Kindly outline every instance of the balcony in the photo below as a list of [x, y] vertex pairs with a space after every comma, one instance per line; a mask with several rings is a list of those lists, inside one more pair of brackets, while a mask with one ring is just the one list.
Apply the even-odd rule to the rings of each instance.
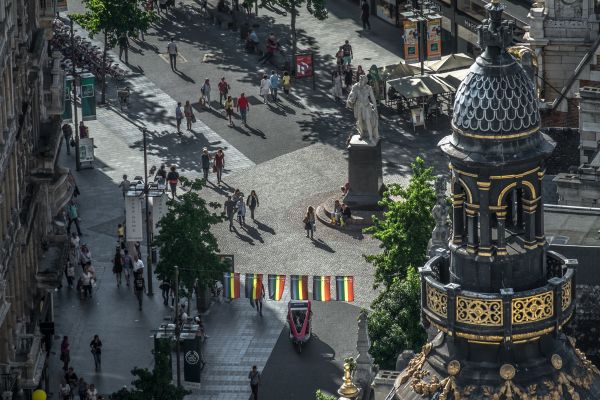
[[7, 265], [9, 260], [12, 255], [15, 243], [16, 234], [20, 227], [20, 222], [19, 215], [17, 211], [13, 209], [11, 211], [9, 220], [6, 227], [6, 233], [4, 237], [0, 242], [0, 265], [4, 269]]
[[13, 371], [17, 369], [20, 373], [20, 386], [24, 389], [36, 389], [39, 385], [45, 363], [46, 355], [43, 350], [41, 334], [21, 334], [17, 336], [17, 342], [16, 357], [15, 361], [10, 363], [10, 366]]
[[448, 282], [449, 257], [440, 255], [433, 257], [419, 270], [421, 277], [421, 302], [423, 320], [452, 336], [464, 338], [473, 342], [494, 343], [509, 341], [516, 343], [523, 342], [553, 332], [558, 332], [564, 324], [568, 322], [575, 310], [575, 272], [576, 260], [570, 260], [550, 250], [547, 255], [547, 284], [535, 289], [516, 292], [511, 288], [502, 288], [499, 293], [481, 293], [461, 290], [460, 285]]
[[51, 182], [54, 178], [56, 161], [60, 148], [62, 136], [61, 129], [61, 121], [60, 116], [54, 116], [47, 121], [40, 124], [40, 132], [38, 142], [38, 149], [35, 159], [35, 163], [31, 173], [32, 178], [34, 182]]

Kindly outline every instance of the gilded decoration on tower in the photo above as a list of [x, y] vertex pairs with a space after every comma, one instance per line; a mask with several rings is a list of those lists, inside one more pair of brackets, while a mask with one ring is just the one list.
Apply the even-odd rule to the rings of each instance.
[[564, 311], [570, 306], [572, 299], [571, 293], [572, 291], [572, 280], [568, 280], [562, 287], [561, 301], [562, 305], [562, 310]]
[[553, 291], [549, 291], [540, 294], [512, 299], [512, 323], [516, 325], [539, 321], [552, 317], [554, 312], [553, 301]]
[[428, 285], [427, 286], [427, 308], [440, 316], [445, 317], [447, 316], [447, 295], [444, 293]]
[[503, 322], [502, 300], [485, 300], [461, 296], [457, 296], [456, 303], [456, 320], [459, 322], [476, 325], [491, 326], [501, 326]]

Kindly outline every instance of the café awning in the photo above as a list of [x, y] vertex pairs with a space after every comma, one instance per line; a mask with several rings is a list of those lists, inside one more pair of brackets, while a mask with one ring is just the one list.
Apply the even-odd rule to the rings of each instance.
[[407, 99], [412, 99], [422, 97], [427, 97], [449, 93], [453, 93], [457, 90], [444, 80], [434, 75], [427, 75], [423, 76], [406, 77], [387, 81], [388, 88], [392, 88], [400, 95]]
[[428, 66], [431, 70], [437, 73], [440, 73], [458, 70], [471, 67], [470, 66], [474, 63], [474, 59], [463, 53], [457, 53], [444, 56], [439, 60], [429, 63]]

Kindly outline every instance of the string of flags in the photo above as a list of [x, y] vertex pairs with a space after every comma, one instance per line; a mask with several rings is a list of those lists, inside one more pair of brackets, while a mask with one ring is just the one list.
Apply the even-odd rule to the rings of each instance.
[[[309, 300], [309, 275], [290, 275], [289, 283], [290, 285], [290, 296], [292, 300]], [[331, 276], [313, 276], [312, 283], [312, 300], [328, 302], [332, 300], [331, 295]], [[336, 286], [335, 295], [335, 300], [339, 301], [350, 302], [354, 301], [354, 276], [335, 276], [335, 282]], [[262, 298], [265, 289], [263, 283], [263, 274], [247, 273], [245, 276], [245, 297], [254, 300]], [[285, 288], [287, 275], [268, 274], [267, 281], [268, 296], [270, 300], [279, 301], [282, 299]], [[224, 297], [230, 299], [235, 299], [240, 298], [241, 288], [240, 273], [226, 272], [223, 276]]]

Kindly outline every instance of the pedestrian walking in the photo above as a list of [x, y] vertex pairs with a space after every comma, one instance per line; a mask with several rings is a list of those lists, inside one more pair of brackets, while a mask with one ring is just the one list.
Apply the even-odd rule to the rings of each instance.
[[73, 367], [69, 367], [67, 371], [64, 376], [64, 380], [73, 388], [77, 387], [78, 377], [76, 373], [74, 371]]
[[225, 160], [225, 156], [223, 151], [222, 148], [219, 148], [216, 153], [214, 157], [214, 168], [217, 175], [218, 184], [220, 185], [222, 182], [222, 175], [225, 163], [224, 158]]
[[117, 245], [113, 261], [113, 272], [115, 275], [116, 279], [117, 287], [121, 286], [122, 279], [123, 265], [123, 258], [121, 254], [121, 247]]
[[125, 226], [122, 224], [118, 224], [117, 228], [118, 246], [124, 248], [125, 244]]
[[[181, 122], [184, 117], [184, 114], [183, 114], [181, 102], [178, 102], [175, 111], [176, 123], [177, 129], [177, 133], [181, 134], [180, 125], [181, 127]], [[188, 130], [190, 129], [189, 127]]]
[[343, 60], [343, 64], [347, 66], [351, 65], [351, 62], [353, 58], [353, 55], [352, 46], [350, 45], [348, 40], [345, 40], [344, 46], [343, 44], [342, 47], [342, 52], [343, 52], [342, 56]]
[[233, 200], [231, 196], [228, 196], [226, 201], [224, 203], [224, 209], [227, 217], [229, 221], [229, 230], [232, 231], [233, 229], [233, 221], [235, 213], [235, 208], [236, 204], [234, 200]]
[[316, 231], [316, 227], [315, 222], [316, 222], [314, 209], [312, 206], [308, 206], [306, 214], [303, 220], [304, 228], [306, 231], [306, 237], [311, 237], [309, 238], [313, 239], [314, 233]]
[[343, 88], [342, 79], [340, 74], [337, 70], [333, 72], [332, 81], [333, 86], [332, 89], [332, 94], [336, 102], [340, 100], [343, 96]]
[[82, 272], [82, 274], [80, 278], [80, 283], [82, 294], [82, 298], [92, 298], [92, 284], [93, 274], [87, 269]]
[[261, 376], [257, 369], [257, 365], [254, 365], [248, 375], [249, 380], [250, 378], [250, 383], [252, 395], [253, 400], [258, 400], [258, 392], [259, 386], [261, 382]]
[[121, 188], [123, 197], [124, 199], [126, 196], [126, 194], [129, 190], [131, 183], [128, 179], [128, 177], [127, 175], [123, 175], [122, 178], [123, 179], [119, 185], [119, 188]]
[[184, 107], [184, 114], [186, 121], [186, 126], [188, 131], [191, 131], [193, 122], [195, 122], [195, 118], [192, 107], [189, 101], [190, 100], [187, 100]]
[[138, 273], [140, 274], [134, 274], [134, 289], [135, 295], [138, 301], [139, 307], [140, 312], [142, 309], [143, 294], [145, 289], [145, 281], [142, 273]]
[[65, 272], [68, 285], [69, 288], [73, 288], [73, 284], [75, 276], [75, 264], [69, 260], [67, 263], [66, 271]]
[[123, 61], [122, 60], [123, 52], [125, 55], [125, 64], [128, 64], [128, 53], [129, 43], [127, 35], [125, 33], [120, 36], [118, 40], [119, 48], [119, 60]]
[[82, 266], [82, 270], [86, 265], [90, 264], [91, 266], [92, 258], [91, 252], [88, 246], [85, 243], [80, 246], [80, 252], [79, 257], [80, 265]]
[[365, 73], [361, 65], [358, 65], [356, 73], [356, 76], [355, 81], [358, 82], [360, 78], [360, 76], [365, 75]]
[[208, 151], [207, 147], [203, 147], [201, 157], [201, 162], [203, 173], [204, 180], [208, 183], [208, 177], [211, 164], [211, 157]]
[[225, 111], [229, 121], [229, 125], [230, 127], [234, 127], [233, 117], [234, 111], [234, 102], [232, 96], [227, 96], [227, 98], [224, 105]]
[[219, 83], [218, 82], [219, 98], [220, 105], [223, 105], [223, 100], [228, 98], [227, 97], [230, 89], [230, 85], [226, 82], [225, 77], [222, 77]]
[[171, 37], [169, 42], [167, 46], [167, 51], [169, 55], [169, 59], [171, 68], [174, 71], [178, 70], [177, 69], [176, 62], [177, 62], [178, 50], [176, 43], [174, 41], [174, 37]]
[[245, 221], [246, 209], [243, 197], [242, 195], [237, 201], [236, 206], [237, 209], [238, 221], [241, 227], [245, 227]]
[[247, 125], [247, 114], [249, 110], [249, 104], [248, 100], [245, 96], [245, 92], [242, 92], [239, 97], [237, 101], [237, 109], [240, 114], [242, 122], [246, 127]]
[[133, 269], [133, 259], [129, 253], [128, 249], [124, 249], [123, 262], [123, 264], [122, 262], [127, 287], [131, 286], [130, 285], [130, 278], [131, 272]]
[[265, 298], [265, 294], [264, 285], [261, 281], [261, 290], [254, 302], [255, 307], [260, 316], [262, 317], [263, 299]]
[[201, 88], [201, 98], [199, 102], [203, 105], [210, 109], [211, 107], [210, 102], [211, 104], [211, 87], [209, 79], [205, 79], [205, 80]]
[[76, 203], [72, 200], [70, 200], [67, 206], [67, 211], [66, 209], [68, 219], [67, 232], [67, 234], [71, 234], [70, 233], [71, 226], [74, 222], [76, 227], [78, 235], [80, 236], [82, 235], [79, 223], [80, 221], [78, 211], [78, 207]]
[[96, 334], [93, 338], [89, 345], [94, 358], [95, 368], [97, 371], [101, 369], [101, 359], [102, 345], [102, 341], [100, 340], [98, 335]]
[[270, 81], [267, 75], [265, 74], [261, 80], [259, 89], [259, 93], [260, 95], [263, 99], [264, 104], [268, 104], [268, 96], [270, 93]]
[[140, 257], [141, 254], [139, 252], [136, 254], [134, 254], [133, 259], [133, 271], [134, 277], [137, 275], [143, 274], [144, 269], [144, 265], [143, 262]]
[[63, 379], [60, 384], [59, 389], [59, 400], [70, 400], [72, 399], [71, 386]]
[[251, 192], [246, 201], [246, 204], [250, 210], [251, 216], [251, 218], [254, 222], [255, 218], [255, 213], [254, 215], [255, 210], [259, 205], [259, 200], [255, 190], [251, 190]]
[[63, 336], [63, 339], [61, 343], [60, 354], [60, 359], [63, 363], [63, 369], [66, 373], [68, 371], [70, 360], [70, 345], [67, 336]]
[[273, 69], [271, 72], [271, 76], [269, 77], [270, 85], [270, 90], [272, 101], [276, 102], [277, 101], [277, 97], [278, 91], [280, 84], [280, 77]]
[[79, 400], [86, 400], [87, 394], [88, 385], [84, 379], [83, 377], [80, 377], [77, 383], [76, 387], [79, 398]]
[[286, 95], [287, 95], [290, 93], [291, 83], [291, 77], [288, 71], [285, 71], [282, 78], [283, 90]]
[[161, 290], [162, 294], [163, 302], [165, 306], [168, 306], [169, 294], [171, 288], [171, 284], [169, 280], [167, 279], [163, 279], [159, 287]]
[[61, 127], [65, 143], [67, 155], [71, 154], [70, 146], [71, 148], [71, 141], [73, 133], [73, 131], [71, 125], [67, 123], [66, 123]]
[[98, 400], [98, 393], [96, 388], [94, 384], [90, 384], [88, 387], [87, 392], [87, 400]]
[[270, 33], [267, 38], [265, 46], [266, 48], [265, 54], [258, 60], [259, 65], [263, 65], [267, 62], [271, 61], [273, 57], [275, 52], [279, 48], [279, 44], [274, 34], [275, 33]]
[[172, 195], [172, 199], [176, 199], [176, 192], [177, 186], [179, 179], [179, 175], [177, 171], [176, 170], [176, 165], [171, 165], [170, 170], [167, 175], [167, 181], [169, 184]]
[[371, 30], [371, 26], [369, 21], [370, 13], [370, 8], [368, 3], [366, 0], [362, 0], [361, 5], [361, 18], [363, 25], [363, 30], [367, 30], [365, 29]]

